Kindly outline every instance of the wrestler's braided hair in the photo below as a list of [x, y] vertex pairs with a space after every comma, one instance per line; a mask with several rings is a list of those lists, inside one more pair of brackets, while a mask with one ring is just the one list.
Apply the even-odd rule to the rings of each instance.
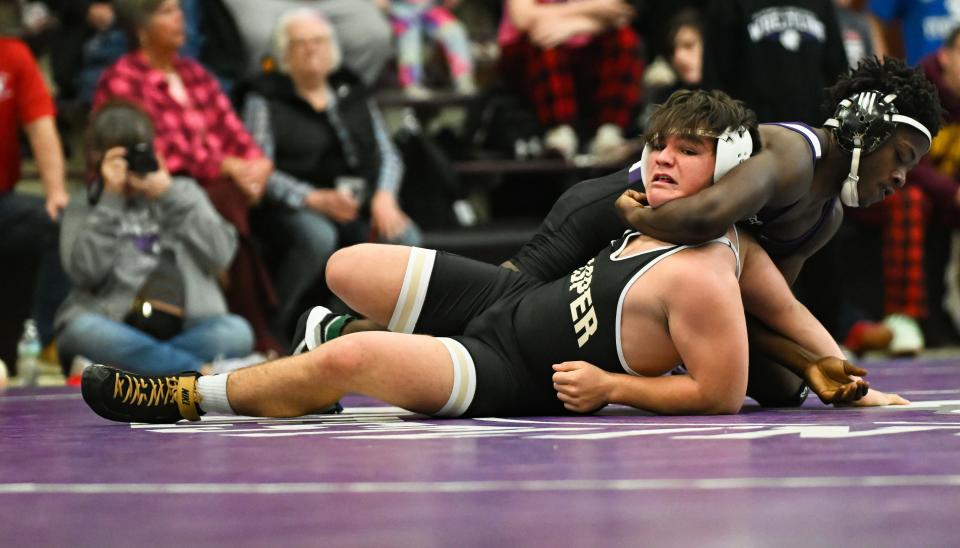
[[886, 56], [881, 60], [875, 57], [868, 57], [861, 60], [856, 68], [841, 76], [835, 84], [827, 89], [827, 98], [823, 104], [824, 114], [828, 117], [832, 116], [840, 101], [862, 91], [876, 90], [885, 94], [897, 94], [893, 102], [899, 113], [913, 118], [921, 123], [935, 136], [943, 123], [944, 111], [940, 103], [937, 91], [933, 83], [918, 69], [909, 67], [899, 59]]

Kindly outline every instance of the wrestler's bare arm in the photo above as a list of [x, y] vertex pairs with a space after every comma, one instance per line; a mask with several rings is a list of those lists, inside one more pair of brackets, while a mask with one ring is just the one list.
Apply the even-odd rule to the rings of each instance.
[[717, 414], [738, 412], [746, 393], [748, 352], [744, 315], [736, 280], [732, 269], [718, 268], [715, 253], [691, 250], [677, 255], [658, 265], [657, 281], [662, 280], [670, 286], [649, 288], [651, 293], [660, 296], [661, 312], [672, 341], [688, 371], [688, 375], [645, 377], [617, 375], [609, 401], [666, 414]]
[[[795, 359], [784, 359], [783, 363], [794, 368], [797, 373], [812, 383], [824, 380], [823, 375], [829, 372], [830, 363], [818, 365], [824, 358], [834, 358], [840, 361], [840, 375], [845, 374], [856, 380], [856, 370], [844, 366], [843, 354], [837, 343], [816, 318], [793, 295], [779, 271], [767, 254], [750, 236], [741, 234], [741, 252], [742, 268], [740, 284], [745, 309], [772, 329], [801, 346]], [[887, 394], [871, 388], [867, 395], [856, 401], [856, 405], [879, 405], [902, 404], [907, 402], [895, 394]], [[811, 353], [821, 359], [816, 361], [803, 358]], [[852, 398], [840, 394], [840, 401], [849, 402]], [[861, 392], [848, 387], [847, 396]], [[821, 399], [825, 399], [821, 389], [815, 388]]]
[[779, 135], [766, 139], [765, 148], [732, 170], [713, 185], [693, 195], [672, 201], [656, 208], [645, 207], [625, 195], [617, 200], [617, 211], [626, 224], [644, 233], [664, 241], [681, 244], [699, 243], [723, 235], [730, 226], [757, 213], [762, 208], [769, 205], [785, 205], [793, 202], [809, 189], [812, 170], [809, 147], [800, 135], [784, 130], [793, 135]]
[[795, 298], [778, 268], [752, 237], [740, 231], [740, 250], [742, 265], [740, 284], [744, 307], [747, 311], [772, 329], [790, 338], [808, 350], [821, 357], [828, 356], [843, 357], [843, 353], [834, 339], [804, 305]]

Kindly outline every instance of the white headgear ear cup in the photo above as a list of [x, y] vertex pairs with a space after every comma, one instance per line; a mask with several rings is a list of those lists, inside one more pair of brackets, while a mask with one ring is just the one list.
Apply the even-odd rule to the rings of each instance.
[[647, 174], [647, 169], [651, 148], [649, 144], [645, 144], [642, 151], [641, 158], [639, 162], [639, 166], [641, 171], [641, 175], [644, 185], [648, 184], [648, 181], [644, 180]]
[[716, 163], [714, 173], [714, 183], [732, 169], [751, 156], [753, 149], [753, 142], [749, 131], [745, 127], [731, 128], [726, 129], [717, 139]]

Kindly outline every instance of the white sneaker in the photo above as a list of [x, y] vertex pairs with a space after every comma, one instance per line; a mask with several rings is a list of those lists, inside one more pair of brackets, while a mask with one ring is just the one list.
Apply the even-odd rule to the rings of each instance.
[[472, 96], [477, 94], [477, 87], [472, 75], [466, 75], [455, 80], [454, 85], [456, 92], [465, 96]]
[[415, 100], [426, 100], [433, 97], [433, 92], [429, 89], [419, 84], [411, 84], [403, 88], [404, 94], [409, 98]]
[[623, 132], [621, 128], [614, 124], [603, 124], [598, 130], [589, 147], [589, 153], [600, 159], [615, 157], [622, 148], [626, 141], [623, 136]]
[[923, 334], [916, 320], [909, 316], [901, 314], [891, 314], [884, 319], [883, 324], [890, 328], [893, 333], [893, 338], [889, 346], [889, 352], [895, 356], [914, 356], [920, 353], [924, 349], [925, 343]]
[[559, 153], [568, 161], [572, 160], [577, 153], [578, 147], [578, 141], [576, 133], [570, 125], [560, 125], [548, 131], [545, 136], [544, 143], [546, 149], [555, 151]]

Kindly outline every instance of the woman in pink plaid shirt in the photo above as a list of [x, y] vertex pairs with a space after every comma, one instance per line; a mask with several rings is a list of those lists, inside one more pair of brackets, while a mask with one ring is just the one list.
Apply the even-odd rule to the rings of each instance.
[[102, 75], [94, 99], [95, 108], [109, 99], [125, 99], [141, 106], [151, 118], [156, 128], [155, 148], [170, 173], [192, 177], [204, 188], [220, 214], [237, 228], [240, 244], [228, 274], [226, 293], [230, 308], [247, 319], [255, 330], [258, 350], [281, 349], [267, 327], [267, 314], [275, 306], [276, 300], [270, 279], [252, 244], [248, 209], [260, 201], [274, 165], [257, 146], [236, 114], [214, 77], [195, 61], [179, 56], [177, 52], [185, 40], [184, 18], [178, 0], [119, 0], [114, 3], [118, 19], [138, 48], [123, 56]]

